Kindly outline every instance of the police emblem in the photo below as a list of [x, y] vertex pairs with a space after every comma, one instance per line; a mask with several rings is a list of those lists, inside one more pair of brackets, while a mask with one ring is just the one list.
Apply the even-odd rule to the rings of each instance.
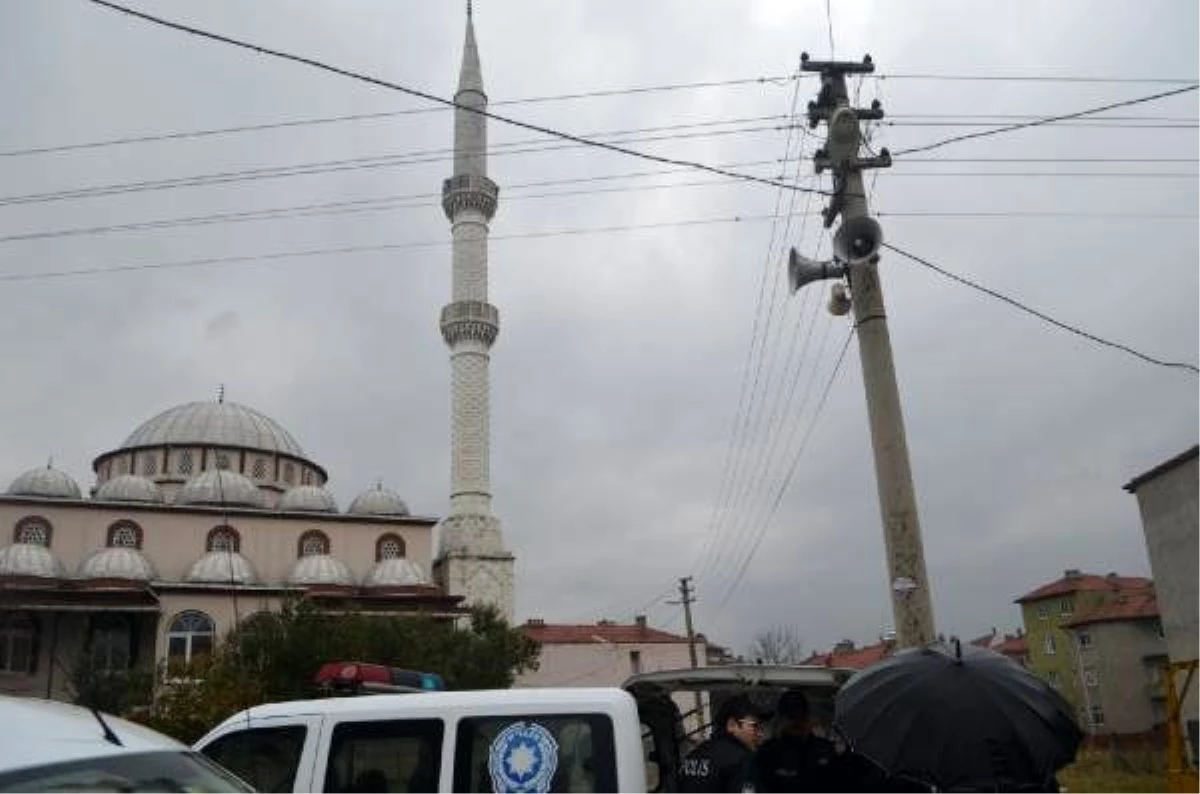
[[488, 765], [494, 792], [512, 792], [518, 794], [548, 792], [558, 763], [558, 745], [552, 734], [544, 727], [536, 723], [516, 722], [505, 727], [490, 744]]

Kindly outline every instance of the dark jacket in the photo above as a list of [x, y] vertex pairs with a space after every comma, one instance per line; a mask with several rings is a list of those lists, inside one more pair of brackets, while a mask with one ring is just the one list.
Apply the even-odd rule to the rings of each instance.
[[684, 759], [680, 769], [680, 792], [742, 792], [748, 786], [752, 752], [735, 738], [726, 734], [720, 734], [703, 742]]
[[779, 735], [765, 742], [755, 754], [752, 765], [752, 781], [756, 792], [829, 792], [859, 790], [845, 778], [849, 770], [844, 768], [841, 757], [836, 753], [833, 743], [820, 737], [809, 735]]

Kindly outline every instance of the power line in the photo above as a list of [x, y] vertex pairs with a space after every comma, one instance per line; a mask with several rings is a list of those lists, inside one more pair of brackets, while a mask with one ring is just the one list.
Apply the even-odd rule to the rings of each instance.
[[[900, 150], [892, 153], [899, 156], [933, 150], [950, 144], [1058, 122], [1124, 107], [1145, 103], [1200, 89], [1200, 83], [1186, 86], [1150, 95], [1065, 114], [1009, 125], [1003, 127], [956, 136], [922, 146]], [[97, 3], [102, 0], [92, 0]]]
[[785, 477], [777, 490], [769, 512], [765, 520], [760, 524], [748, 553], [744, 558], [731, 585], [729, 586], [710, 619], [714, 619], [723, 609], [739, 586], [764, 537], [777, 511], [783, 496], [791, 482], [798, 464], [818, 422], [833, 386], [842, 367], [850, 342], [854, 336], [854, 328], [851, 328], [844, 341], [829, 377], [826, 382], [805, 436], [795, 454]]
[[[296, 258], [403, 250], [451, 246], [450, 240], [437, 240], [313, 249], [306, 249], [259, 254], [212, 257], [164, 262], [91, 267], [68, 270], [25, 273], [0, 273], [0, 282], [34, 281], [123, 272], [163, 270], [246, 263]], [[581, 227], [490, 236], [491, 241], [502, 241], [627, 232], [653, 229], [695, 227], [723, 224], [759, 222], [772, 220], [774, 215], [735, 216], [597, 227]]]
[[[291, 61], [317, 69], [393, 90], [443, 105], [479, 115], [503, 123], [576, 143], [655, 162], [691, 168], [744, 181], [779, 187], [788, 183], [727, 170], [697, 162], [650, 154], [610, 143], [593, 140], [474, 107], [467, 106], [432, 94], [309, 58], [268, 48], [237, 39], [168, 20], [105, 0], [88, 0], [94, 4], [158, 25], [273, 57]], [[790, 186], [786, 189], [800, 189]]]
[[1169, 362], [1145, 354], [1123, 344], [1111, 341], [1054, 318], [1015, 299], [983, 286], [975, 282], [946, 270], [925, 259], [885, 242], [883, 246], [950, 279], [965, 285], [999, 300], [1054, 326], [1088, 340], [1129, 354], [1149, 363], [1164, 367], [1181, 369], [1200, 374], [1200, 368], [1192, 364], [1184, 362]]
[[[0, 157], [14, 157], [103, 148], [124, 145], [176, 140], [193, 139], [251, 132], [426, 114], [447, 112], [449, 107], [422, 107], [379, 112], [348, 114], [194, 130], [134, 135], [86, 142], [0, 151]], [[754, 83], [762, 84], [796, 80], [808, 75], [791, 75], [775, 77], [741, 78], [736, 79], [647, 86], [642, 86], [496, 101], [489, 103], [494, 106], [507, 106], [544, 103], [580, 99], [731, 86]]]
[[1183, 84], [1196, 82], [1196, 77], [1182, 78], [1140, 78], [1118, 77], [1037, 75], [974, 75], [923, 73], [886, 73], [875, 76], [880, 80], [893, 79], [902, 79], [945, 81], [1021, 82], [1077, 83], [1086, 84]]

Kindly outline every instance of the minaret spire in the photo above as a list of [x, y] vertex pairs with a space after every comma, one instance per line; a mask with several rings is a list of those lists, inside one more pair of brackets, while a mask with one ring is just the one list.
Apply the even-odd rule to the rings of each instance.
[[500, 523], [491, 512], [490, 457], [490, 350], [499, 332], [499, 312], [488, 300], [488, 225], [497, 208], [498, 187], [487, 175], [486, 103], [471, 4], [468, 0], [465, 39], [454, 113], [454, 174], [443, 182], [442, 206], [452, 226], [452, 301], [442, 309], [440, 325], [443, 337], [451, 352], [451, 486], [449, 515], [439, 526], [439, 553], [434, 565], [434, 576], [450, 595], [464, 595], [467, 604], [492, 604], [510, 621], [513, 614], [513, 556], [505, 549]]

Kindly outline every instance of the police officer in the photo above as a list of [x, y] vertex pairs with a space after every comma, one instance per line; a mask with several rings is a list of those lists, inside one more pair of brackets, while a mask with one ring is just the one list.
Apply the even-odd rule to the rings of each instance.
[[776, 708], [778, 730], [776, 735], [762, 745], [754, 757], [752, 768], [752, 784], [757, 792], [825, 792], [860, 789], [846, 787], [845, 770], [832, 742], [813, 734], [808, 701], [801, 690], [789, 689], [780, 696]]
[[750, 779], [750, 766], [754, 752], [761, 743], [766, 715], [747, 695], [735, 695], [721, 705], [714, 720], [712, 737], [701, 744], [684, 759], [680, 772], [681, 792], [738, 792], [753, 791]]

